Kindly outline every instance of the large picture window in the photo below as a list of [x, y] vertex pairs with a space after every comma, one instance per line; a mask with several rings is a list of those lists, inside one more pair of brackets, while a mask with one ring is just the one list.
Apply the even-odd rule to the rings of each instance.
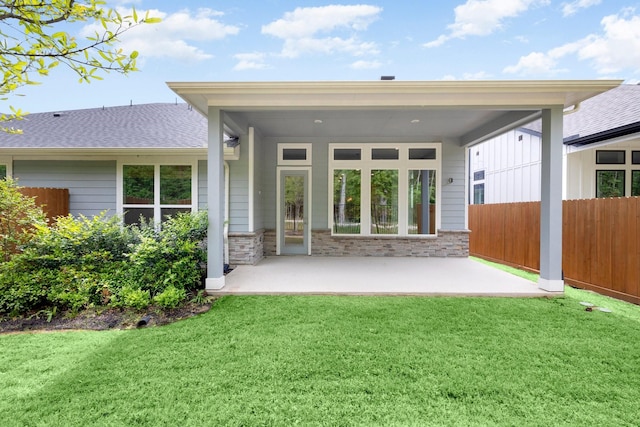
[[330, 164], [331, 223], [332, 235], [436, 235], [438, 220], [439, 181], [440, 161], [440, 143], [408, 144], [337, 144], [330, 144], [329, 160]]
[[194, 208], [193, 204], [194, 170], [193, 165], [123, 164], [122, 169], [122, 211], [125, 224], [137, 224], [142, 219], [156, 223], [163, 222], [166, 218], [181, 212], [191, 212]]

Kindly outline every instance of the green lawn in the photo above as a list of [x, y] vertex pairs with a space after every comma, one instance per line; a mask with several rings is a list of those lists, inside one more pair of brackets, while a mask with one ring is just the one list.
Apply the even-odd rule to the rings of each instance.
[[219, 300], [209, 313], [165, 327], [125, 331], [0, 335], [0, 426], [139, 426], [272, 425], [446, 425], [456, 426], [515, 425], [592, 425], [611, 426], [638, 425], [640, 410], [640, 326], [639, 307], [626, 305], [629, 313], [586, 312], [579, 302], [590, 294], [580, 293], [565, 298], [547, 299], [379, 297], [290, 297], [284, 296], [226, 297]]

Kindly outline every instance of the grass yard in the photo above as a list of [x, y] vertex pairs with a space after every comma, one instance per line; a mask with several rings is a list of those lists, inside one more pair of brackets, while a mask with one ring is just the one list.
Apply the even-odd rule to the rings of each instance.
[[556, 299], [265, 296], [227, 297], [218, 300], [209, 313], [168, 326], [143, 330], [0, 335], [0, 425], [8, 426], [193, 426], [216, 425], [449, 425], [453, 426], [518, 425], [586, 425], [635, 426], [640, 418], [640, 329], [640, 307], [625, 305], [629, 313], [586, 312], [579, 302], [591, 295], [580, 291], [572, 296]]

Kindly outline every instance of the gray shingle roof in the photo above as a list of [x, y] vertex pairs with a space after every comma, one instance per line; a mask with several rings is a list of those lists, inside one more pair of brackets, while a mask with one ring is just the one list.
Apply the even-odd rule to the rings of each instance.
[[0, 131], [0, 148], [169, 148], [201, 148], [207, 145], [207, 119], [184, 103], [175, 104], [167, 103], [137, 105], [29, 114], [24, 120], [15, 122], [8, 125], [24, 130], [22, 135], [10, 135]]
[[[563, 127], [563, 135], [567, 142], [576, 138], [582, 138], [630, 125], [640, 122], [640, 85], [622, 85], [582, 102], [578, 111], [564, 116]], [[524, 127], [541, 133], [541, 121], [538, 120]]]

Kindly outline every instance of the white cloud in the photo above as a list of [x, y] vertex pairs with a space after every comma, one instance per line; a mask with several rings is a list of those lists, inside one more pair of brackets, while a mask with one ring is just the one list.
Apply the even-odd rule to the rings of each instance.
[[424, 47], [430, 48], [440, 46], [450, 39], [459, 38], [464, 38], [467, 36], [486, 36], [502, 28], [504, 21], [508, 18], [512, 18], [519, 15], [533, 7], [549, 4], [549, 0], [467, 0], [466, 3], [455, 7], [454, 11], [455, 15], [455, 19], [454, 23], [447, 26], [449, 33], [441, 35], [434, 40], [424, 44]]
[[533, 52], [525, 56], [521, 57], [517, 64], [506, 67], [503, 71], [510, 74], [520, 74], [524, 75], [537, 74], [554, 74], [558, 72], [556, 69], [557, 61], [549, 55], [539, 52]]
[[377, 61], [367, 61], [361, 60], [355, 62], [350, 65], [350, 68], [359, 70], [368, 69], [375, 69], [379, 68], [383, 65], [381, 62]]
[[[170, 58], [188, 61], [198, 61], [213, 58], [212, 54], [205, 52], [202, 48], [195, 46], [193, 42], [199, 43], [220, 40], [239, 33], [239, 27], [222, 23], [217, 18], [223, 16], [222, 12], [204, 8], [193, 12], [187, 9], [169, 14], [156, 9], [147, 11], [139, 10], [136, 12], [140, 18], [147, 13], [152, 17], [159, 17], [163, 21], [159, 23], [139, 26], [123, 34], [120, 38], [120, 47], [125, 51], [138, 51], [141, 58], [157, 57]], [[93, 24], [83, 27], [82, 35], [92, 35], [103, 30], [99, 24]], [[130, 10], [119, 9], [120, 13], [124, 15], [130, 14]]]
[[238, 62], [233, 69], [237, 71], [252, 70], [257, 70], [269, 68], [265, 62], [266, 54], [262, 53], [242, 53], [234, 55], [234, 58], [238, 60]]
[[[262, 27], [262, 33], [285, 40], [281, 54], [286, 57], [294, 58], [304, 54], [311, 54], [315, 53], [328, 54], [340, 52], [356, 56], [379, 53], [375, 43], [361, 41], [353, 34], [366, 30], [371, 23], [378, 19], [379, 15], [382, 11], [380, 7], [368, 5], [328, 5], [330, 6], [297, 8], [292, 12], [288, 12], [281, 18]], [[341, 37], [330, 34], [338, 31], [349, 32], [349, 37]]]
[[600, 34], [591, 34], [577, 41], [565, 44], [550, 50], [546, 53], [534, 52], [522, 57], [516, 65], [509, 66], [504, 69], [504, 73], [529, 74], [554, 74], [560, 71], [556, 68], [559, 61], [563, 58], [572, 55], [576, 56], [578, 60], [590, 61], [596, 72], [600, 74], [616, 73], [625, 70], [633, 72], [640, 72], [640, 15], [634, 15], [635, 11], [631, 9], [625, 9], [620, 14], [606, 16], [600, 21], [604, 31]]
[[598, 5], [601, 3], [601, 0], [577, 0], [567, 3], [563, 3], [563, 7], [562, 10], [565, 17], [573, 15], [581, 9], [583, 9]]

